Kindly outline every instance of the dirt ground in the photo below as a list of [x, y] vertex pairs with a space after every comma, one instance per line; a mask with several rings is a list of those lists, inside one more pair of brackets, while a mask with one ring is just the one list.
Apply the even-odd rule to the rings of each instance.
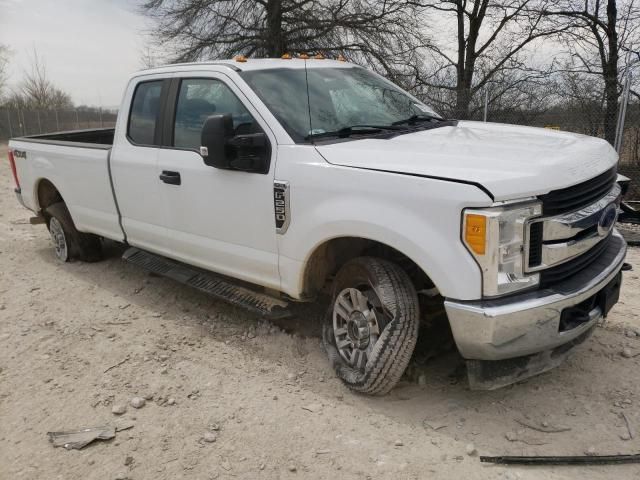
[[[639, 478], [640, 465], [572, 467], [509, 467], [481, 464], [477, 455], [543, 455], [640, 453], [640, 355], [640, 310], [640, 248], [628, 252], [635, 271], [626, 272], [621, 300], [605, 324], [561, 367], [531, 380], [493, 392], [471, 392], [459, 374], [460, 359], [454, 351], [432, 361], [424, 367], [413, 367], [414, 378], [422, 375], [422, 382], [404, 381], [385, 398], [371, 398], [351, 393], [333, 376], [316, 335], [306, 335], [317, 316], [314, 308], [301, 309], [299, 321], [282, 329], [169, 280], [153, 276], [120, 260], [121, 248], [111, 244], [107, 260], [93, 264], [56, 262], [44, 227], [28, 225], [29, 213], [17, 204], [2, 147], [0, 173], [0, 479], [192, 479], [239, 478], [262, 479], [316, 478], [355, 479], [490, 479]], [[118, 432], [114, 440], [97, 442], [78, 451], [52, 447], [46, 432], [102, 425], [134, 426]], [[148, 397], [145, 407], [136, 410], [128, 403], [135, 396]], [[566, 430], [558, 433], [545, 433], [518, 423]], [[111, 412], [115, 405], [127, 405], [127, 412], [119, 416]], [[466, 454], [471, 443], [478, 453]], [[625, 415], [634, 437], [630, 440]]]

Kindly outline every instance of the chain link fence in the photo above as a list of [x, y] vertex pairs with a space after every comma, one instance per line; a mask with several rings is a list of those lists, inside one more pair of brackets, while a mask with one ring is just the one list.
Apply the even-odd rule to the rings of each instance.
[[[564, 107], [552, 108], [541, 112], [529, 111], [504, 111], [487, 109], [486, 118], [488, 122], [495, 122], [540, 127], [563, 131], [573, 132], [606, 139], [605, 130], [604, 113], [602, 109], [585, 106], [572, 109]], [[620, 160], [618, 169], [620, 173], [632, 179], [631, 187], [625, 198], [629, 200], [640, 201], [640, 103], [635, 102], [628, 105], [624, 123], [621, 133], [621, 145], [619, 153]], [[616, 130], [619, 121], [618, 117], [608, 122], [610, 129]], [[474, 115], [474, 120], [483, 120], [484, 110]]]
[[[487, 121], [492, 122], [541, 127], [555, 130], [572, 132], [602, 138], [606, 138], [605, 131], [604, 112], [591, 109], [569, 109], [558, 107], [539, 112], [533, 111], [508, 111], [492, 110], [490, 106], [487, 111]], [[627, 109], [622, 136], [622, 143], [620, 153], [620, 164], [640, 165], [640, 104], [630, 104]], [[617, 118], [609, 122], [610, 127], [615, 131], [618, 120]], [[474, 115], [474, 120], [483, 120], [483, 111]]]
[[5, 108], [0, 108], [0, 143], [5, 142], [14, 137], [70, 130], [115, 127], [117, 112], [112, 110], [78, 108], [72, 109], [62, 109], [36, 110]]

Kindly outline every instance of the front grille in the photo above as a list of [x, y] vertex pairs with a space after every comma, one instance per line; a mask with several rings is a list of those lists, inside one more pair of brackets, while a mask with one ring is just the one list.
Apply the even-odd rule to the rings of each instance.
[[529, 236], [529, 256], [528, 260], [529, 264], [529, 268], [534, 268], [540, 266], [542, 259], [543, 231], [543, 222], [535, 222], [530, 225]]
[[561, 213], [577, 210], [594, 202], [605, 195], [610, 191], [617, 178], [617, 166], [596, 177], [576, 185], [562, 189], [553, 191], [539, 197], [543, 204], [543, 215], [555, 215]]
[[540, 271], [540, 287], [544, 288], [564, 280], [578, 273], [582, 270], [586, 268], [599, 258], [607, 248], [613, 235], [609, 234], [609, 236], [601, 241], [588, 251], [581, 255], [571, 260], [551, 268]]

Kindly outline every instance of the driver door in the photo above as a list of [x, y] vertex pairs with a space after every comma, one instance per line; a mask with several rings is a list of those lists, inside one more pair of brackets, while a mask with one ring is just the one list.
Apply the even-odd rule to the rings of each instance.
[[[158, 174], [164, 199], [165, 220], [168, 231], [168, 247], [173, 258], [213, 271], [272, 288], [280, 288], [273, 196], [276, 148], [274, 136], [261, 120], [257, 112], [238, 88], [225, 75], [208, 73], [206, 77], [173, 78], [165, 119], [170, 125], [165, 125], [163, 143], [158, 155]], [[266, 174], [232, 170], [223, 170], [205, 165], [200, 153], [202, 126], [209, 115], [231, 113], [235, 134], [265, 132], [272, 145], [269, 170]]]

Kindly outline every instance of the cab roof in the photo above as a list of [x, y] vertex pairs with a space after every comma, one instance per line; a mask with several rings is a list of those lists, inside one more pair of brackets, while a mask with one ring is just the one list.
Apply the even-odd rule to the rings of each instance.
[[308, 68], [349, 68], [356, 67], [356, 65], [348, 62], [328, 59], [318, 59], [311, 57], [307, 60], [295, 57], [290, 59], [256, 59], [248, 58], [244, 61], [232, 60], [218, 60], [202, 62], [196, 62], [172, 64], [161, 66], [137, 72], [134, 76], [148, 74], [169, 73], [196, 70], [216, 70], [221, 66], [227, 67], [237, 72], [242, 71], [277, 69], [287, 68], [294, 69], [300, 69], [305, 68], [305, 62]]

